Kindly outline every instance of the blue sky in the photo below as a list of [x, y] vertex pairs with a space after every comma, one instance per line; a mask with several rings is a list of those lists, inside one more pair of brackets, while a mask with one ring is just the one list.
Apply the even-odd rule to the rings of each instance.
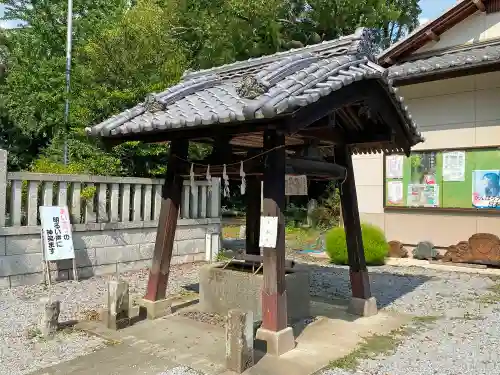
[[[453, 6], [457, 0], [420, 0], [420, 5], [422, 9], [421, 21], [425, 22], [438, 16], [439, 14]], [[0, 21], [0, 26], [6, 27], [10, 24], [5, 21]], [[4, 6], [0, 5], [0, 16], [3, 15], [3, 7]]]
[[420, 0], [420, 6], [422, 10], [420, 17], [422, 23], [423, 23], [435, 18], [445, 11], [450, 8], [455, 4], [456, 4], [457, 0]]

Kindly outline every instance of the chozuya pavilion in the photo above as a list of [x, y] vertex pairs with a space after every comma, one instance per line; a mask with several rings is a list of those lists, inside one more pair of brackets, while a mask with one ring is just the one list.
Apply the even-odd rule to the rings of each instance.
[[[293, 348], [293, 336], [288, 326], [285, 279], [285, 229], [283, 212], [285, 208], [285, 173], [305, 174], [310, 179], [331, 179], [339, 181], [343, 216], [348, 249], [352, 298], [350, 304], [351, 311], [360, 314], [376, 314], [376, 301], [371, 295], [369, 278], [365, 262], [352, 159], [353, 154], [405, 152], [409, 154], [412, 147], [423, 140], [397, 91], [387, 77], [387, 71], [374, 62], [372, 39], [368, 29], [359, 29], [354, 34], [331, 41], [200, 71], [186, 72], [179, 83], [160, 93], [152, 93], [141, 103], [86, 130], [89, 136], [98, 137], [106, 144], [113, 145], [127, 141], [170, 142], [170, 156], [168, 161], [155, 247], [145, 299], [153, 304], [161, 302], [165, 297], [181, 195], [182, 181], [185, 176], [200, 178], [221, 175], [224, 179], [245, 177], [248, 196], [246, 254], [260, 255], [259, 242], [261, 181], [263, 181], [263, 216], [277, 218], [277, 235], [274, 247], [263, 249], [262, 324], [257, 333], [271, 347]], [[206, 159], [193, 165], [187, 159], [189, 141], [213, 145], [213, 151]]]

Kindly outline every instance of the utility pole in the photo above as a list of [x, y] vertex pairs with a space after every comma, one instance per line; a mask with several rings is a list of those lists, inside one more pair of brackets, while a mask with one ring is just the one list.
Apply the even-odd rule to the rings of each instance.
[[70, 94], [70, 79], [71, 63], [72, 41], [72, 29], [73, 7], [73, 0], [68, 0], [67, 23], [67, 34], [66, 57], [66, 98], [65, 102], [64, 125], [64, 165], [69, 164], [68, 143], [69, 120]]

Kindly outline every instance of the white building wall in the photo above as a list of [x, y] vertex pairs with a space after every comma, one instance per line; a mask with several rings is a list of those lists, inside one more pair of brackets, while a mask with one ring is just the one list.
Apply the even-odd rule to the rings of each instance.
[[500, 12], [488, 14], [484, 13], [478, 11], [466, 19], [449, 30], [440, 35], [440, 40], [437, 42], [432, 41], [427, 44], [418, 50], [416, 53], [432, 51], [455, 46], [464, 45], [500, 38]]
[[[477, 75], [431, 82], [401, 87], [400, 92], [405, 98], [412, 115], [426, 139], [424, 143], [418, 145], [413, 149], [435, 149], [483, 146], [500, 146], [500, 72]], [[359, 206], [362, 221], [370, 222], [384, 229], [389, 240], [397, 240], [410, 244], [415, 244], [420, 241], [428, 240], [439, 246], [447, 246], [466, 239], [471, 235], [478, 232], [488, 232], [500, 235], [500, 218], [491, 215], [479, 216], [470, 214], [426, 213], [411, 211], [389, 211], [384, 213], [383, 204], [383, 155], [360, 155], [353, 158]]]

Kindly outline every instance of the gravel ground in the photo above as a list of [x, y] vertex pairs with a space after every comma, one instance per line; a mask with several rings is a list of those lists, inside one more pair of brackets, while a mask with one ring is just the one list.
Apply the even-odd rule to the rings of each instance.
[[182, 366], [180, 367], [176, 367], [172, 369], [166, 371], [159, 374], [157, 375], [204, 375], [188, 367], [184, 367]]
[[[33, 285], [0, 290], [0, 374], [18, 375], [27, 373], [92, 352], [105, 344], [103, 340], [78, 332], [64, 330], [57, 334], [54, 340], [46, 341], [36, 336], [36, 327], [38, 318], [40, 298], [48, 296], [43, 285]], [[79, 282], [62, 282], [53, 285], [52, 297], [61, 301], [61, 313], [58, 322], [66, 322], [77, 319], [80, 312], [96, 311], [101, 307], [105, 306], [107, 290], [106, 284], [109, 277], [95, 277]], [[198, 270], [201, 264], [190, 264], [186, 265], [172, 266], [170, 276], [168, 291], [171, 294], [179, 293], [183, 286], [198, 283]], [[144, 294], [148, 276], [148, 270], [143, 270], [136, 272], [123, 273], [121, 277], [129, 282], [131, 294]]]
[[[410, 268], [384, 266], [370, 269], [372, 291], [381, 308], [421, 316], [438, 316], [438, 321], [408, 337], [392, 353], [370, 359], [362, 360], [357, 370], [349, 371], [338, 369], [325, 370], [322, 375], [409, 375], [432, 374], [442, 375], [483, 374], [500, 374], [500, 356], [495, 349], [500, 345], [500, 304], [486, 305], [478, 301], [491, 292], [487, 289], [497, 284], [487, 276], [458, 273], [450, 273], [414, 267]], [[0, 291], [0, 374], [23, 374], [86, 354], [106, 344], [102, 340], [79, 333], [66, 330], [61, 331], [54, 340], [44, 341], [30, 334], [36, 326], [39, 299], [47, 294], [42, 286], [26, 286]], [[55, 284], [51, 295], [61, 301], [61, 322], [77, 319], [80, 311], [98, 310], [105, 302], [107, 277], [96, 277], [79, 283], [67, 282]], [[350, 291], [348, 269], [313, 263], [307, 265], [311, 272], [311, 293], [323, 297], [349, 297]], [[175, 294], [181, 292], [183, 287], [197, 283], [200, 264], [172, 266], [168, 293]], [[131, 294], [143, 294], [146, 286], [148, 270], [122, 274], [123, 278], [129, 281]], [[161, 375], [199, 375], [189, 368], [177, 367]], [[190, 318], [216, 320], [213, 324], [219, 324], [217, 317], [196, 314]]]
[[183, 316], [200, 322], [201, 322], [221, 327], [225, 327], [225, 317], [221, 315], [213, 313], [209, 313], [198, 311], [186, 311], [179, 314]]
[[[356, 370], [333, 369], [324, 371], [322, 375], [415, 375], [426, 374], [449, 375], [470, 374], [483, 375], [500, 374], [500, 354], [494, 349], [500, 345], [500, 304], [496, 303], [498, 296], [492, 300], [493, 304], [481, 303], [492, 292], [488, 289], [496, 284], [488, 276], [445, 272], [416, 268], [384, 267], [371, 270], [371, 283], [373, 293], [383, 308], [422, 317], [435, 316], [437, 320], [426, 328], [422, 327], [414, 334], [409, 336], [391, 353], [378, 356], [374, 358], [361, 360]], [[311, 291], [324, 296], [345, 296], [349, 294], [347, 270], [338, 267], [315, 267]]]

